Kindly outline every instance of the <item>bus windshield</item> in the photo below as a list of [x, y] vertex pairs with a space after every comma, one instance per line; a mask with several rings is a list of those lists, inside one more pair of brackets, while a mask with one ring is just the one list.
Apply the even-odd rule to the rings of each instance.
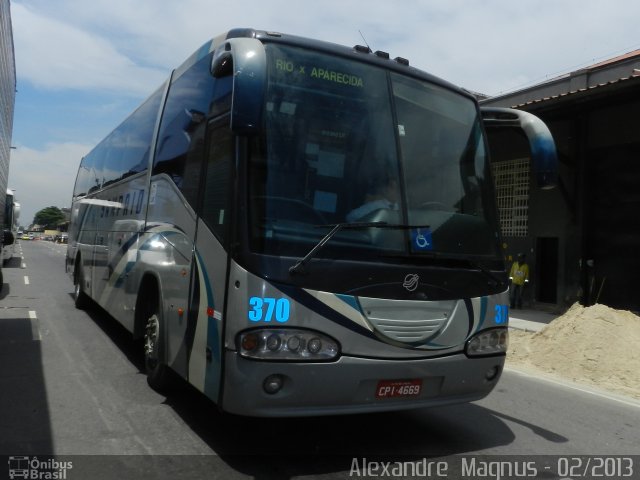
[[[364, 228], [343, 228], [331, 238], [318, 256], [336, 259], [367, 259], [386, 254], [407, 256], [434, 255], [495, 259], [499, 256], [498, 227], [484, 139], [476, 104], [472, 99], [433, 83], [336, 56], [286, 46], [267, 44], [268, 80], [261, 137], [249, 160], [248, 175], [250, 247], [254, 253], [287, 256], [303, 256], [337, 224], [375, 224]], [[399, 228], [377, 228], [378, 225], [395, 226]]]

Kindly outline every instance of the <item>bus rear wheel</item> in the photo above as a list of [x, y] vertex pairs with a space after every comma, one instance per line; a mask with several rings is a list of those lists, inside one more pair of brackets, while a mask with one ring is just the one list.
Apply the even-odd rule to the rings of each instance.
[[167, 391], [171, 386], [169, 369], [163, 362], [164, 341], [163, 343], [164, 327], [160, 314], [156, 312], [149, 317], [145, 326], [144, 337], [144, 352], [145, 366], [148, 384], [155, 390], [160, 391]]

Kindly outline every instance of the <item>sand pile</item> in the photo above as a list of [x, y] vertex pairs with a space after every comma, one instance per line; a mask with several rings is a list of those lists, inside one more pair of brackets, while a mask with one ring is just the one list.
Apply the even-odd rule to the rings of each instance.
[[533, 333], [511, 330], [507, 366], [522, 369], [536, 369], [566, 378], [578, 383], [586, 383], [602, 389], [640, 399], [640, 317], [628, 311], [616, 310], [603, 305], [587, 307], [575, 304], [563, 315], [557, 318], [539, 332]]

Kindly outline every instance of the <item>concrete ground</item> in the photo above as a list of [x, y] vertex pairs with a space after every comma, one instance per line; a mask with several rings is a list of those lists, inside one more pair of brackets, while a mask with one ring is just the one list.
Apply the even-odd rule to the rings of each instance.
[[509, 314], [509, 327], [520, 330], [538, 332], [546, 325], [559, 316], [558, 314], [550, 313], [545, 311], [532, 309], [510, 309]]

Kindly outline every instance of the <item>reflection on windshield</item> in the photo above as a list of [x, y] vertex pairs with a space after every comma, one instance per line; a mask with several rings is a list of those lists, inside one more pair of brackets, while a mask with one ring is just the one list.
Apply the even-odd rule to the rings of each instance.
[[469, 99], [434, 85], [388, 72], [376, 67], [310, 51], [268, 44], [267, 48], [269, 75], [263, 134], [251, 155], [249, 169], [251, 247], [254, 252], [302, 257], [327, 234], [327, 229], [317, 227], [352, 222], [382, 222], [395, 225], [429, 225], [421, 229], [343, 229], [335, 233], [319, 255], [331, 258], [364, 258], [391, 253], [413, 254], [426, 253], [496, 255], [497, 229], [491, 188], [487, 185], [485, 149], [475, 104]]

